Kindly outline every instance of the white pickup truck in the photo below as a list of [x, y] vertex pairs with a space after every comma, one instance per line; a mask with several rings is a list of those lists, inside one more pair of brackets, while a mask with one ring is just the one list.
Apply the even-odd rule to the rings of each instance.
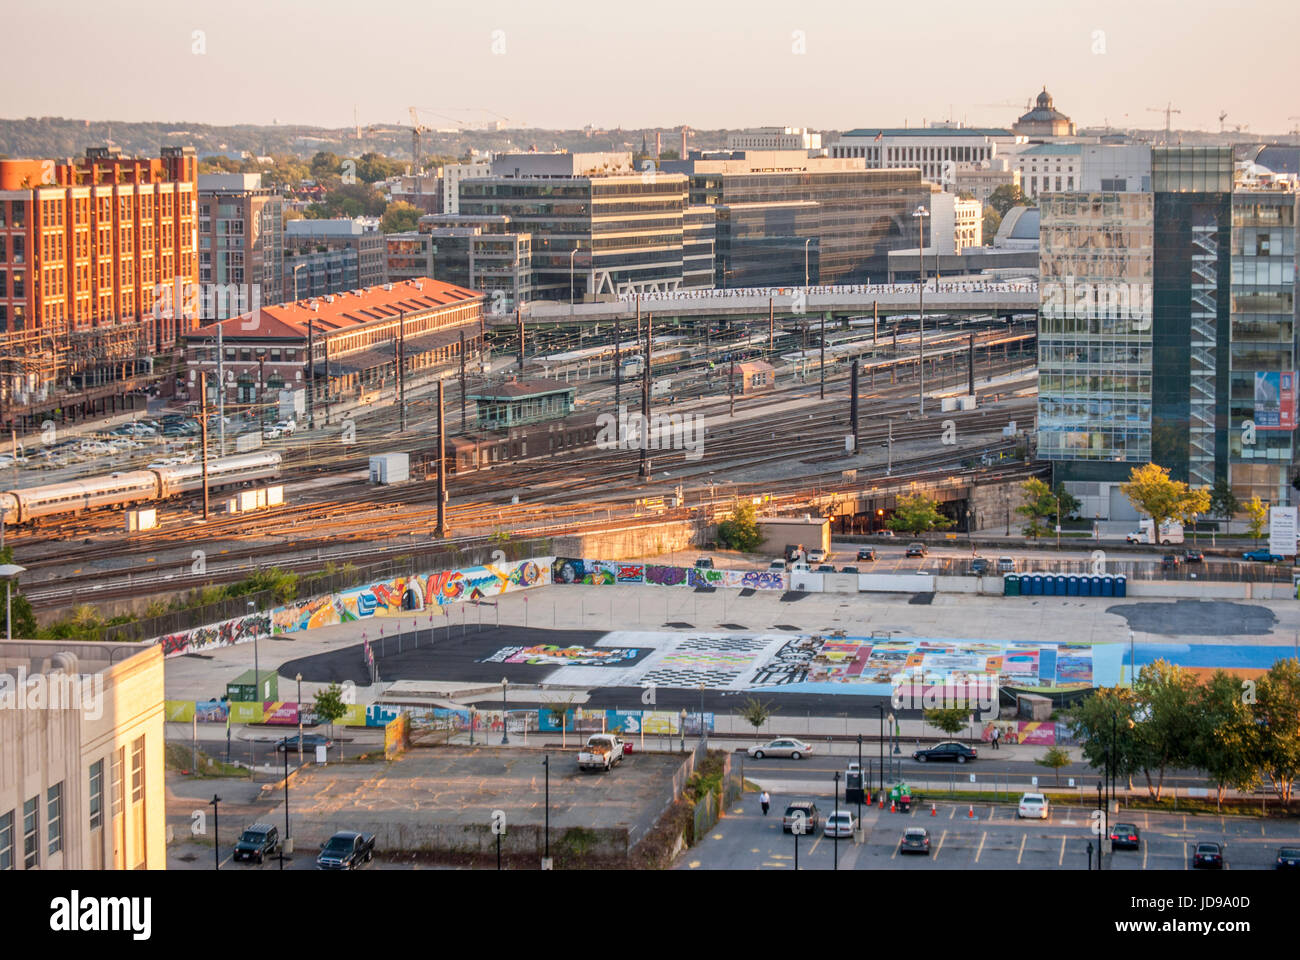
[[624, 742], [621, 738], [611, 734], [596, 734], [591, 736], [579, 754], [579, 769], [584, 770], [599, 770], [607, 772], [622, 762], [624, 754]]

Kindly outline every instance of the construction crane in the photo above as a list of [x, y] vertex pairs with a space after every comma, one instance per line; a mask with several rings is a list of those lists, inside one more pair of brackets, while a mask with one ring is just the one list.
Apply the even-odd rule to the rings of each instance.
[[1165, 133], [1165, 138], [1164, 142], [1166, 146], [1169, 144], [1171, 129], [1171, 115], [1175, 113], [1181, 114], [1181, 110], [1176, 108], [1172, 108], [1172, 102], [1168, 101], [1165, 108], [1146, 108], [1150, 112], [1164, 113], [1166, 118]]
[[1221, 135], [1224, 131], [1224, 121], [1228, 115], [1226, 111], [1221, 111], [1218, 115], [1219, 126]]
[[1023, 109], [1026, 113], [1029, 112], [1032, 106], [1032, 98], [1027, 98], [1023, 105], [1013, 102], [975, 104], [979, 107], [996, 108], [1006, 108]]
[[418, 108], [412, 106], [408, 108], [412, 127], [412, 152], [413, 156], [412, 173], [417, 174], [420, 169], [421, 135], [431, 129], [420, 123]]
[[[1289, 135], [1296, 136], [1300, 136], [1300, 126], [1292, 128]], [[1295, 120], [1300, 120], [1300, 116], [1290, 116], [1286, 119]]]
[[[412, 107], [412, 110], [448, 121], [456, 127], [458, 131], [462, 131], [484, 125], [486, 121], [470, 122], [459, 119], [451, 114], [457, 112], [462, 114], [469, 113], [488, 114], [502, 121], [511, 122], [511, 118], [491, 110], [477, 107], [421, 107]], [[519, 125], [523, 125], [523, 121], [518, 121]]]

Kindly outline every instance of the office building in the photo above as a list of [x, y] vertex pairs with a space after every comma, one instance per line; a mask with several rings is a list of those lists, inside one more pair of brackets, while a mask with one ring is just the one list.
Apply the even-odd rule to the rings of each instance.
[[1044, 194], [1065, 192], [1072, 193], [1081, 191], [1082, 145], [1066, 143], [1044, 143], [1028, 147], [1015, 155], [1013, 162], [1019, 173], [1022, 192], [1027, 198], [1034, 199]]
[[476, 216], [447, 214], [420, 218], [418, 232], [429, 246], [420, 248], [420, 256], [428, 255], [432, 259], [433, 276], [441, 281], [481, 291], [488, 297], [487, 310], [495, 316], [513, 311], [531, 300], [532, 265], [531, 260], [532, 235], [526, 232], [515, 232], [510, 216]]
[[0, 366], [0, 397], [11, 417], [21, 405], [42, 402], [56, 391], [85, 389], [149, 371], [152, 357], [173, 349], [199, 315], [173, 298], [174, 291], [190, 292], [199, 280], [196, 227], [197, 159], [193, 148], [165, 147], [158, 159], [126, 158], [115, 148], [90, 148], [82, 161], [0, 160]]
[[1076, 125], [1069, 117], [1055, 109], [1053, 99], [1045, 86], [1039, 95], [1033, 108], [1020, 117], [1012, 127], [1014, 132], [1036, 139], [1046, 137], [1071, 137], [1076, 135]]
[[459, 214], [463, 218], [510, 217], [510, 231], [531, 235], [531, 296], [537, 299], [566, 300], [601, 294], [676, 289], [683, 284], [684, 211], [687, 205], [687, 177], [660, 171], [636, 171], [630, 153], [529, 153], [497, 156], [492, 163], [492, 175], [461, 180]]
[[[789, 150], [816, 151], [822, 149], [822, 135], [804, 128], [786, 127], [773, 127], [745, 133], [728, 133], [726, 147], [727, 151], [744, 150]], [[684, 152], [681, 159], [687, 159]]]
[[0, 641], [0, 832], [0, 871], [45, 870], [166, 869], [166, 830], [164, 738], [165, 702], [162, 647], [154, 644], [124, 655], [120, 645], [58, 641]]
[[284, 236], [283, 201], [277, 191], [262, 187], [260, 174], [221, 173], [199, 175], [198, 181], [199, 225], [199, 282], [222, 290], [224, 295], [211, 297], [200, 318], [204, 321], [222, 319], [249, 311], [264, 303], [279, 303], [283, 298], [283, 278]]
[[984, 205], [996, 190], [1003, 187], [1021, 187], [1020, 170], [1011, 164], [1007, 158], [1001, 157], [991, 161], [982, 161], [974, 163], [956, 163], [955, 174], [951, 184], [946, 184], [945, 188], [956, 194], [968, 194]]
[[416, 231], [407, 231], [385, 235], [386, 251], [386, 266], [389, 282], [395, 283], [407, 280], [434, 276], [434, 256], [436, 248], [433, 238], [429, 234]]
[[921, 181], [918, 169], [867, 169], [863, 159], [812, 157], [801, 151], [738, 151], [701, 154], [695, 151], [687, 161], [666, 161], [664, 169], [689, 176], [691, 205], [713, 207], [716, 217], [716, 287], [852, 283], [863, 283], [873, 276], [882, 281], [888, 272], [888, 251], [916, 247], [918, 233], [912, 211], [929, 201], [932, 189]]
[[442, 193], [442, 209], [434, 212], [453, 215], [460, 213], [460, 184], [466, 180], [486, 177], [492, 175], [492, 163], [488, 160], [477, 160], [467, 164], [446, 164], [442, 169], [441, 183]]
[[304, 219], [290, 220], [285, 226], [284, 239], [285, 253], [283, 267], [285, 299], [323, 296], [383, 284], [387, 279], [387, 246], [377, 224], [357, 219]]
[[685, 208], [683, 220], [683, 288], [709, 288], [713, 287], [716, 256], [716, 210], [708, 205], [690, 205]]
[[317, 415], [330, 403], [358, 401], [396, 382], [396, 359], [400, 340], [407, 388], [456, 369], [459, 362], [460, 338], [464, 334], [467, 354], [477, 355], [482, 345], [485, 296], [482, 292], [466, 289], [425, 277], [266, 307], [257, 312], [205, 326], [187, 337], [186, 352], [191, 393], [197, 390], [200, 371], [207, 374], [211, 403], [216, 401], [215, 383], [227, 382], [226, 405], [265, 403], [282, 389], [307, 388], [307, 404]]
[[947, 186], [954, 179], [958, 164], [978, 164], [1012, 152], [1027, 142], [1027, 138], [1003, 129], [969, 128], [943, 125], [917, 128], [860, 128], [844, 134], [828, 149], [831, 158], [861, 159], [867, 169], [920, 169], [922, 179]]

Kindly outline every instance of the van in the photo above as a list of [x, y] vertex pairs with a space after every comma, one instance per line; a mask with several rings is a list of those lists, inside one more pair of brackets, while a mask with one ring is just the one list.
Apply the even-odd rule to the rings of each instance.
[[785, 546], [784, 551], [785, 561], [790, 562], [804, 557], [805, 553], [803, 545], [797, 544], [790, 544]]
[[1153, 520], [1149, 518], [1139, 520], [1139, 529], [1130, 533], [1126, 536], [1126, 541], [1130, 543], [1149, 544], [1159, 543], [1163, 545], [1184, 543], [1184, 532], [1182, 524], [1174, 521], [1168, 521], [1160, 525], [1158, 540], [1155, 534], [1155, 525]]

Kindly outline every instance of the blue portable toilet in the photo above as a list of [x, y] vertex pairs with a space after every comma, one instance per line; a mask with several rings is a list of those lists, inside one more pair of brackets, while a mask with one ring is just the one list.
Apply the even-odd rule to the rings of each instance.
[[1120, 575], [1115, 578], [1115, 597], [1126, 597], [1126, 585], [1127, 579], [1125, 575]]
[[1029, 585], [1028, 593], [1032, 595], [1041, 595], [1043, 591], [1042, 575], [1038, 574], [1032, 574], [1022, 578], [1022, 585], [1027, 581]]
[[1054, 596], [1057, 594], [1056, 583], [1056, 578], [1052, 575], [1046, 573], [1043, 577], [1043, 595]]
[[1075, 575], [1069, 575], [1067, 579], [1067, 595], [1072, 596], [1080, 596], [1080, 589], [1079, 576]]
[[1088, 578], [1090, 587], [1089, 591], [1089, 595], [1099, 597], [1103, 595], [1102, 591], [1103, 578], [1099, 575], [1094, 575]]
[[1100, 578], [1101, 582], [1100, 587], [1100, 596], [1111, 597], [1115, 596], [1115, 578], [1111, 575], [1106, 575]]
[[1065, 596], [1069, 594], [1068, 585], [1068, 577], [1065, 575], [1055, 575], [1056, 596]]

